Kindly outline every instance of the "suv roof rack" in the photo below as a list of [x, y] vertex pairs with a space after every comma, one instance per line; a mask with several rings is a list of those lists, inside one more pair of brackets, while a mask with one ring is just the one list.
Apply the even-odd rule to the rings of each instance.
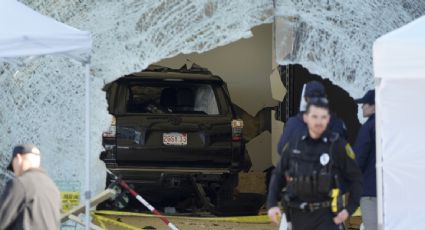
[[149, 66], [144, 70], [141, 72], [168, 72], [185, 73], [189, 73], [208, 74], [212, 74], [208, 69], [200, 66], [195, 63], [193, 63], [189, 69], [187, 64], [185, 64], [181, 67], [178, 69], [173, 69], [168, 67], [157, 65], [151, 65]]

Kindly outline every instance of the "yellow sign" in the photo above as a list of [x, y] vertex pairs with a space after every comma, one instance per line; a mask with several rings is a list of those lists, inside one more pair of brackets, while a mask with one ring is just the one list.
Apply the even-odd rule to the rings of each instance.
[[64, 212], [68, 211], [72, 208], [80, 204], [80, 192], [81, 184], [79, 181], [71, 180], [55, 180], [55, 182], [59, 189], [61, 193], [62, 207], [62, 211]]
[[72, 208], [80, 204], [80, 192], [61, 192], [62, 208], [63, 212], [67, 212], [68, 211]]

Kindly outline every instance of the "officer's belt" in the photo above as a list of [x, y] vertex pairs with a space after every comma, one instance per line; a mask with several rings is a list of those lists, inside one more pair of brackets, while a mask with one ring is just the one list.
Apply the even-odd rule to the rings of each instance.
[[327, 208], [331, 206], [331, 202], [330, 201], [316, 202], [297, 202], [291, 201], [289, 202], [288, 203], [288, 207], [308, 212], [312, 212], [319, 209], [323, 208]]

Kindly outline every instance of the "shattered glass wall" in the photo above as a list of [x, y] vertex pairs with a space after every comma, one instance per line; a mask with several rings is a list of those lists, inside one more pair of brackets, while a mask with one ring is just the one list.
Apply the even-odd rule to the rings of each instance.
[[276, 0], [276, 13], [277, 17], [276, 24], [276, 46], [277, 62], [282, 65], [296, 63], [302, 65], [312, 73], [328, 78], [345, 89], [354, 97], [360, 97], [366, 90], [374, 87], [372, 63], [372, 47], [374, 40], [380, 36], [405, 24], [420, 16], [425, 14], [425, 1], [393, 0], [363, 0], [357, 1], [335, 0]]
[[[22, 0], [23, 3], [44, 14], [82, 30], [91, 31], [93, 39], [91, 113], [92, 128], [91, 133], [92, 188], [96, 193], [103, 189], [105, 176], [104, 165], [98, 158], [101, 149], [101, 133], [108, 128], [110, 120], [104, 93], [101, 89], [105, 83], [132, 72], [140, 71], [149, 64], [182, 53], [203, 52], [252, 35], [250, 29], [254, 26], [272, 21], [273, 11], [272, 0], [242, 0], [224, 1], [202, 0], [198, 1], [162, 0], [131, 1], [125, 0], [108, 1]], [[58, 182], [79, 181], [84, 185], [84, 78], [81, 65], [62, 57], [43, 57], [32, 61], [25, 65], [0, 63], [0, 90], [5, 93], [0, 94], [0, 168], [0, 189], [9, 175], [5, 170], [9, 160], [11, 148], [16, 142], [32, 142], [39, 145], [44, 157], [42, 162], [50, 175]]]

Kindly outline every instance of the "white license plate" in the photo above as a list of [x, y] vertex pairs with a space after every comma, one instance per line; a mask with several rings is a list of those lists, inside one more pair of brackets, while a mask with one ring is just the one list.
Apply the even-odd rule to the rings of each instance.
[[179, 133], [173, 132], [175, 133], [163, 133], [163, 144], [166, 145], [176, 145], [178, 146], [187, 145], [187, 133]]

